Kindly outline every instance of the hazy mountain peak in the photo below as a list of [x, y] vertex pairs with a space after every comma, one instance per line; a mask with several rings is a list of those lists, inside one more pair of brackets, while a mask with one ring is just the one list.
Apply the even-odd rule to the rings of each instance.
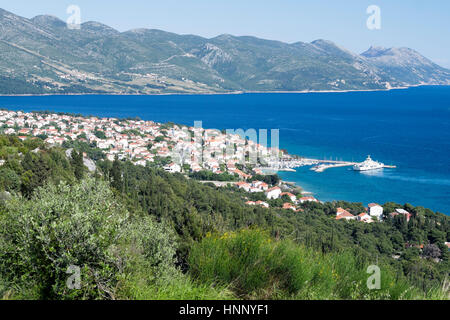
[[91, 32], [97, 32], [103, 34], [117, 34], [120, 32], [115, 29], [104, 24], [94, 21], [90, 21], [83, 23], [81, 26], [82, 29], [87, 30]]
[[231, 40], [235, 38], [233, 35], [229, 34], [222, 34], [218, 36], [212, 39], [214, 39], [224, 41]]
[[412, 49], [406, 47], [402, 47], [396, 48], [397, 47], [389, 48], [371, 46], [368, 50], [362, 53], [361, 56], [374, 60], [380, 61], [384, 63], [402, 65], [411, 65], [420, 64], [429, 65], [433, 64], [430, 60], [426, 58], [416, 51]]
[[8, 11], [1, 8], [0, 9], [0, 16], [10, 15], [14, 15], [15, 16], [14, 14]]
[[128, 33], [139, 34], [143, 34], [149, 31], [149, 29], [143, 28], [134, 28], [136, 29], [132, 29], [128, 31], [126, 32]]
[[312, 41], [311, 44], [316, 45], [323, 45], [334, 46], [338, 46], [335, 43], [329, 40], [323, 39], [319, 39]]
[[52, 27], [66, 27], [66, 23], [57, 17], [52, 15], [39, 15], [31, 19], [32, 22], [38, 25]]
[[237, 36], [223, 34], [211, 39], [190, 35], [181, 35], [160, 30], [141, 28], [123, 32], [119, 32], [101, 23], [92, 21], [83, 23], [81, 32], [74, 32], [64, 27], [65, 23], [56, 17], [45, 15], [27, 19], [0, 9], [0, 35], [2, 50], [0, 62], [0, 93], [69, 93], [82, 92], [125, 93], [208, 92], [245, 91], [276, 91], [369, 90], [425, 84], [450, 84], [450, 71], [440, 67], [410, 48], [392, 48], [372, 47], [361, 55], [355, 54], [329, 40], [319, 39], [309, 43], [299, 42], [292, 44], [249, 36]]

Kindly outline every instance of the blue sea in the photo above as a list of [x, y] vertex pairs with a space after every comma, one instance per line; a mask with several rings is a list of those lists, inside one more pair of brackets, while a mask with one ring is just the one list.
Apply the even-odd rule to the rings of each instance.
[[370, 154], [374, 160], [399, 167], [370, 173], [358, 173], [345, 168], [330, 169], [322, 173], [316, 173], [302, 167], [294, 173], [288, 172], [279, 173], [283, 179], [296, 182], [306, 190], [311, 192], [322, 201], [341, 200], [368, 203], [373, 202], [384, 203], [389, 201], [424, 206], [450, 215], [450, 87], [431, 86], [389, 91], [333, 93], [262, 93], [235, 95], [175, 95], [153, 96], [120, 96], [96, 95], [74, 96], [46, 96], [0, 97], [0, 108], [26, 111], [45, 110], [122, 118], [138, 116], [143, 119], [161, 122], [174, 122], [193, 126], [194, 121], [203, 121], [203, 128], [230, 129], [280, 129], [280, 145], [291, 153], [314, 158], [362, 161]]

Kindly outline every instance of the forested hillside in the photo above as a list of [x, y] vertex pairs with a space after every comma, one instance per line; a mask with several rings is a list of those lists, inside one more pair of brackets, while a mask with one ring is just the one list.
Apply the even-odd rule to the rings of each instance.
[[[303, 213], [288, 210], [259, 208], [245, 205], [247, 194], [232, 187], [222, 188], [202, 184], [181, 174], [169, 174], [156, 167], [136, 166], [129, 162], [98, 160], [96, 172], [89, 172], [83, 165], [83, 155], [75, 149], [69, 158], [63, 148], [47, 146], [38, 138], [21, 141], [17, 137], [0, 136], [0, 157], [4, 162], [0, 169], [1, 204], [0, 209], [0, 296], [9, 299], [255, 299], [448, 299], [449, 252], [444, 243], [450, 240], [450, 217], [423, 208], [389, 203], [384, 205], [386, 211], [402, 206], [414, 215], [408, 223], [404, 217], [388, 218], [385, 222], [368, 224], [352, 221], [335, 221], [336, 207], [344, 207], [356, 214], [362, 211], [362, 204], [341, 202], [302, 204]], [[380, 290], [367, 290], [367, 266], [376, 264], [382, 270], [382, 285]], [[68, 266], [79, 266], [81, 273], [81, 288], [73, 290], [66, 286]]]

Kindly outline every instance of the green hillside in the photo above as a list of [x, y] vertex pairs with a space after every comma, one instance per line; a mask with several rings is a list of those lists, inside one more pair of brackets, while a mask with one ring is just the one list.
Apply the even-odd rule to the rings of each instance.
[[[82, 158], [76, 150], [68, 159], [63, 148], [50, 148], [38, 139], [21, 141], [14, 137], [0, 136], [0, 156], [5, 162], [0, 169], [0, 295], [5, 299], [448, 299], [449, 252], [444, 243], [450, 239], [450, 218], [421, 207], [404, 206], [413, 216], [408, 224], [402, 216], [371, 224], [335, 220], [335, 211], [340, 205], [355, 213], [361, 210], [361, 204], [348, 203], [304, 204], [304, 213], [295, 213], [288, 210], [256, 208], [245, 205], [244, 195], [233, 188], [221, 189], [199, 183], [180, 174], [169, 174], [155, 167], [135, 166], [129, 162], [98, 160], [96, 172], [89, 173], [82, 163]], [[368, 278], [367, 267], [375, 264], [381, 268], [381, 290], [369, 290], [365, 284]], [[71, 265], [80, 269], [81, 280], [79, 290], [67, 288], [67, 269]], [[403, 206], [387, 203], [385, 209]]]

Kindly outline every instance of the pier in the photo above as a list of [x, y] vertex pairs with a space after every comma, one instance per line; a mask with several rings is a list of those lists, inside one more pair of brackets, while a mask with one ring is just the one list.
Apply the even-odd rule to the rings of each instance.
[[[320, 164], [310, 169], [313, 171], [321, 173], [328, 169], [342, 167], [351, 167], [360, 163], [355, 162], [339, 161], [338, 161], [328, 160], [315, 160]], [[397, 168], [397, 166], [391, 165], [383, 165], [383, 168], [388, 168], [393, 169]]]
[[[271, 172], [284, 171], [295, 172], [295, 168], [306, 166], [313, 166], [310, 170], [320, 173], [332, 168], [347, 167], [352, 167], [361, 163], [356, 162], [333, 160], [323, 160], [304, 158], [300, 159], [292, 160], [292, 159], [275, 162], [271, 163], [268, 167], [261, 167], [259, 168], [267, 172]], [[382, 169], [383, 168], [395, 169], [398, 166], [390, 165], [383, 165]]]
[[356, 165], [358, 163], [344, 162], [340, 162], [342, 163], [325, 164], [321, 164], [315, 167], [311, 168], [312, 171], [319, 172], [323, 172], [328, 169], [333, 168], [344, 167]]

